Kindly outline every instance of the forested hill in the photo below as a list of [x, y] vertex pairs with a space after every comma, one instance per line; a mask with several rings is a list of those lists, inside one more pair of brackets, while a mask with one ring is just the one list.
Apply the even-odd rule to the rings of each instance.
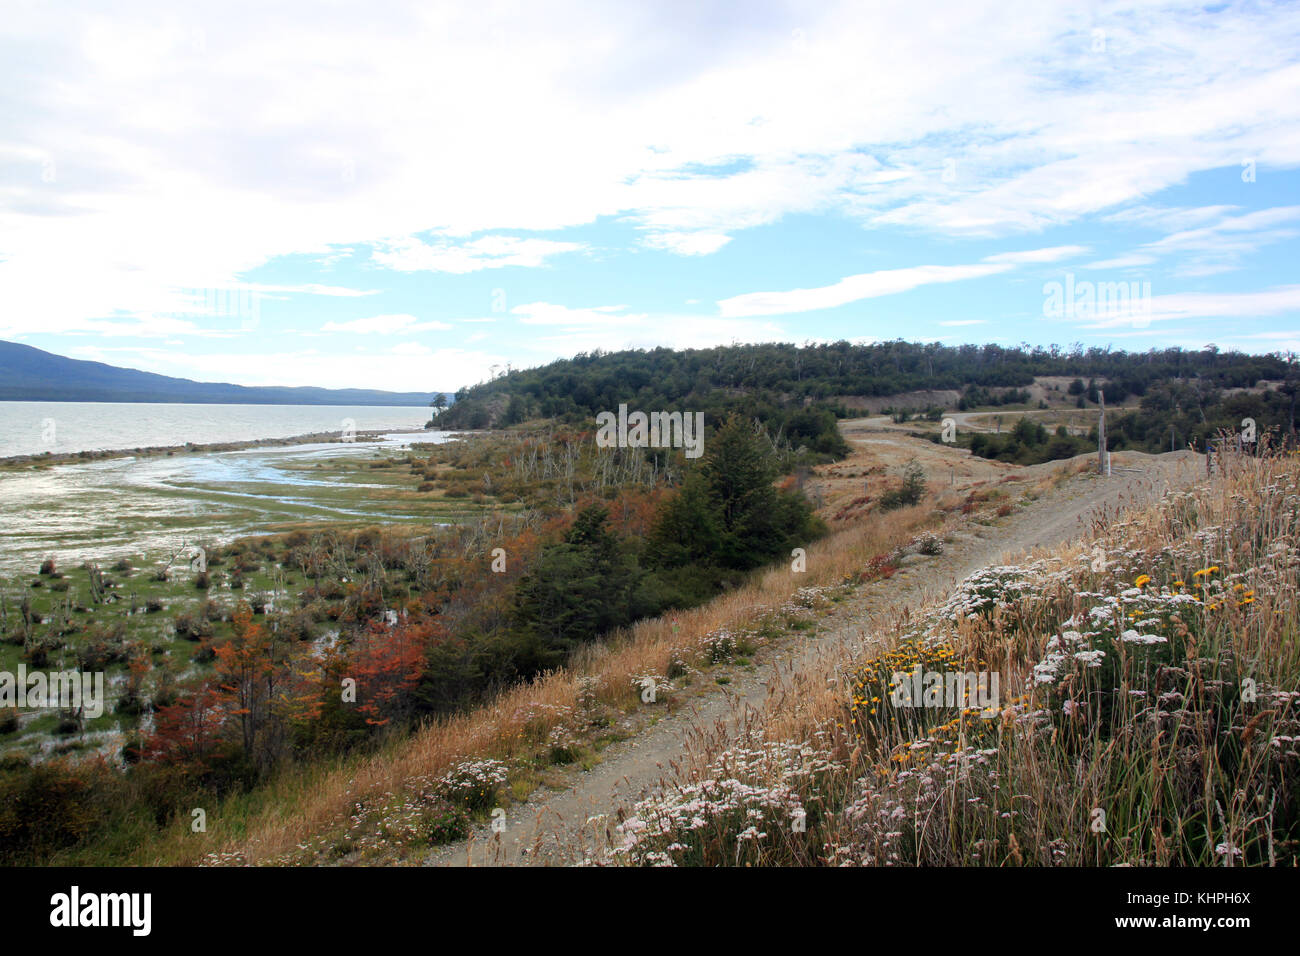
[[840, 343], [812, 345], [758, 344], [691, 350], [656, 349], [583, 354], [533, 369], [515, 371], [456, 393], [456, 403], [438, 421], [443, 428], [504, 427], [536, 417], [591, 421], [598, 412], [616, 410], [621, 402], [631, 409], [704, 411], [711, 422], [730, 410], [746, 410], [812, 448], [834, 453], [836, 399], [845, 396], [883, 396], [918, 390], [1014, 388], [1030, 385], [1036, 376], [1067, 376], [1098, 380], [1108, 402], [1117, 403], [1132, 395], [1143, 396], [1154, 383], [1192, 380], [1214, 389], [1251, 387], [1261, 380], [1287, 379], [1290, 366], [1281, 356], [1221, 352], [1212, 346], [1196, 352], [1177, 348], [1131, 353], [1106, 349], [1008, 348], [996, 345], [949, 346], [898, 341], [868, 345]]
[[337, 389], [310, 387], [250, 387], [224, 383], [199, 382], [84, 360], [76, 360], [17, 343], [0, 341], [0, 401], [158, 402], [208, 404], [262, 404], [428, 406], [437, 393], [388, 392], [370, 389]]

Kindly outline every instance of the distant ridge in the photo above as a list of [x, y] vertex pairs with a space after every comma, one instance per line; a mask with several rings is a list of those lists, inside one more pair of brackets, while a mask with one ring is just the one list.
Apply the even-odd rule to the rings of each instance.
[[[0, 401], [162, 402], [208, 404], [274, 404], [427, 406], [439, 392], [393, 392], [365, 389], [331, 389], [315, 387], [250, 387], [231, 384], [198, 382], [89, 361], [71, 359], [22, 344], [0, 341]], [[449, 404], [453, 399], [453, 391], [445, 391]]]

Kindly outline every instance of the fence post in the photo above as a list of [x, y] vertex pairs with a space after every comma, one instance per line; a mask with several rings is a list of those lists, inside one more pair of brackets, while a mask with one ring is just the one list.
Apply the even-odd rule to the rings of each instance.
[[1107, 458], [1107, 445], [1105, 427], [1105, 415], [1104, 392], [1099, 386], [1098, 391], [1098, 399], [1100, 407], [1099, 436], [1098, 474], [1103, 477], [1109, 473]]

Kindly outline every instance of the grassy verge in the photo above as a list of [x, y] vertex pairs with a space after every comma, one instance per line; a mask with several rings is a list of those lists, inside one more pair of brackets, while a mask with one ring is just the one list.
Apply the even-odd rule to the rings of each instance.
[[[673, 790], [637, 806], [617, 832], [613, 861], [664, 865], [1294, 865], [1300, 855], [1300, 747], [1300, 608], [1296, 597], [1300, 583], [1300, 462], [1277, 458], [1241, 461], [1227, 478], [1175, 495], [1108, 528], [1094, 540], [1027, 565], [987, 569], [967, 579], [948, 601], [890, 627], [837, 661], [798, 672], [744, 738], [688, 753]], [[998, 698], [925, 696], [932, 684], [910, 678], [917, 667], [923, 675], [997, 675]]]
[[[696, 609], [639, 622], [608, 641], [587, 647], [570, 666], [504, 691], [480, 709], [432, 722], [408, 738], [394, 740], [378, 753], [317, 768], [308, 775], [289, 767], [251, 795], [236, 796], [206, 810], [207, 832], [194, 833], [184, 817], [131, 853], [130, 862], [156, 864], [323, 862], [330, 858], [401, 854], [403, 847], [421, 846], [424, 823], [400, 824], [443, 814], [438, 782], [467, 762], [496, 759], [509, 767], [510, 783], [495, 793], [499, 802], [524, 796], [535, 781], [544, 780], [545, 766], [591, 755], [618, 733], [616, 718], [638, 706], [646, 678], [669, 685], [684, 669], [751, 653], [755, 644], [802, 630], [799, 620], [820, 601], [817, 591], [861, 580], [865, 567], [912, 539], [935, 519], [930, 507], [898, 509], [873, 521], [842, 528], [808, 547], [805, 572], [783, 565], [753, 575], [751, 582]], [[369, 821], [359, 832], [355, 825], [357, 816]], [[392, 838], [399, 830], [408, 837]]]

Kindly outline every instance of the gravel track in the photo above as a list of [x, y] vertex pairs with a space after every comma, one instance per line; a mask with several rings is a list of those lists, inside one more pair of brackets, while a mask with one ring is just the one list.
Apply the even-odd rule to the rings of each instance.
[[[942, 555], [908, 564], [889, 580], [863, 585], [819, 621], [815, 631], [782, 640], [755, 656], [754, 667], [734, 670], [731, 684], [694, 687], [681, 709], [644, 723], [631, 738], [607, 747], [591, 770], [568, 769], [564, 789], [540, 789], [507, 811], [504, 832], [495, 835], [486, 826], [477, 828], [469, 840], [433, 850], [424, 861], [428, 866], [569, 864], [592, 850], [599, 826], [588, 825], [589, 818], [613, 815], [663, 784], [693, 738], [731, 735], [748, 713], [762, 708], [777, 675], [800, 669], [822, 654], [835, 653], [893, 620], [901, 607], [917, 609], [946, 595], [956, 583], [983, 567], [1010, 562], [1036, 549], [1049, 549], [1088, 537], [1095, 523], [1108, 523], [1127, 507], [1140, 507], [1155, 500], [1168, 488], [1184, 487], [1204, 476], [1204, 457], [1185, 451], [1155, 456], [1134, 452], [1113, 454], [1113, 475], [1104, 479], [1088, 473], [1075, 475], [990, 526], [966, 521], [951, 529], [951, 540]], [[1026, 476], [1060, 466], [1058, 462], [1021, 469]]]

